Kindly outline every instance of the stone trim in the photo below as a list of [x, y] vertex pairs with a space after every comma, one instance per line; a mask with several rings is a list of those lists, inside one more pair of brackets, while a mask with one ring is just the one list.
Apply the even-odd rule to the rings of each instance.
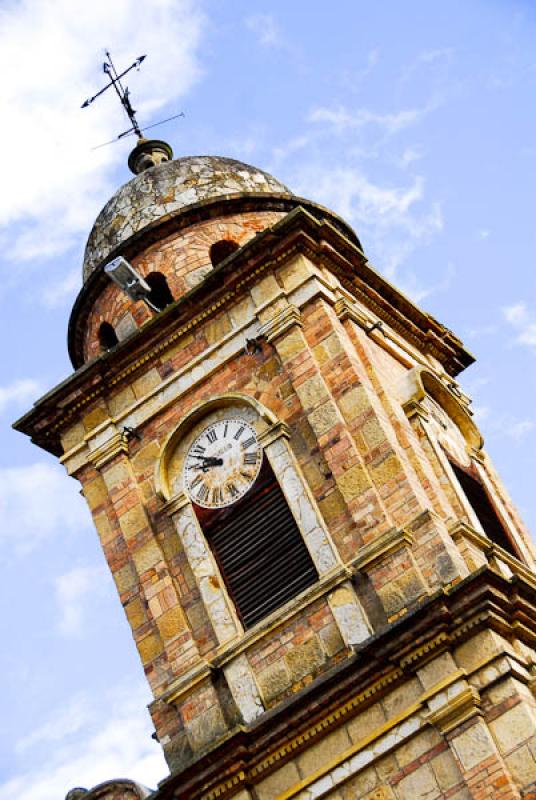
[[427, 716], [429, 722], [435, 726], [443, 734], [449, 733], [452, 730], [473, 717], [480, 715], [480, 705], [481, 701], [479, 693], [474, 687], [468, 686], [465, 690], [448, 700], [446, 704], [435, 710], [431, 711]]
[[516, 558], [503, 548], [462, 520], [457, 520], [450, 526], [449, 531], [455, 543], [459, 546], [465, 538], [481, 552], [492, 568], [496, 569], [508, 579], [513, 574], [521, 577], [536, 588], [536, 575], [520, 559]]
[[90, 463], [93, 463], [96, 469], [100, 470], [118, 455], [122, 454], [128, 456], [129, 449], [128, 446], [128, 436], [123, 432], [116, 432], [111, 438], [102, 445], [91, 452], [89, 458]]
[[268, 321], [260, 325], [259, 330], [259, 335], [265, 337], [268, 342], [272, 342], [278, 337], [283, 334], [296, 325], [302, 327], [301, 311], [295, 305], [290, 305], [278, 313]]
[[425, 709], [437, 696], [451, 688], [459, 679], [460, 675], [457, 671], [428, 691], [423, 693], [419, 701], [409, 706], [403, 711], [379, 727], [296, 785], [279, 796], [278, 800], [317, 800], [328, 796], [358, 772], [414, 736], [429, 723], [429, 714]]
[[352, 562], [352, 566], [358, 571], [360, 571], [377, 564], [385, 559], [394, 552], [404, 547], [411, 548], [415, 537], [406, 529], [391, 528], [383, 534], [359, 549], [357, 557]]

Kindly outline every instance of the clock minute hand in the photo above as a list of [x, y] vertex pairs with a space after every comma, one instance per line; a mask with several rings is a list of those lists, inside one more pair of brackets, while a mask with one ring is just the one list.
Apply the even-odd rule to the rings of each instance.
[[201, 469], [205, 470], [207, 468], [214, 466], [219, 466], [223, 465], [223, 459], [215, 457], [205, 456], [201, 456], [195, 455], [197, 456], [191, 456], [195, 458], [201, 459], [203, 463], [197, 466], [197, 469]]

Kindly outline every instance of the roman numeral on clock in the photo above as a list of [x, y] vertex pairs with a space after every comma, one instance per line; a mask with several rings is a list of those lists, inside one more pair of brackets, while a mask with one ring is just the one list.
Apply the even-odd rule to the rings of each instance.
[[234, 439], [237, 440], [238, 440], [245, 429], [245, 427], [243, 426], [241, 426], [234, 435]]
[[245, 453], [243, 459], [243, 463], [246, 465], [254, 465], [257, 463], [258, 457], [258, 452], [255, 451], [250, 453]]
[[205, 453], [206, 449], [207, 448], [203, 446], [198, 444], [196, 446], [192, 448], [192, 454], [202, 455]]
[[191, 483], [190, 486], [190, 490], [193, 491], [203, 480], [202, 475], [198, 474]]
[[234, 483], [230, 482], [226, 484], [225, 488], [227, 492], [232, 496], [230, 497], [234, 497], [238, 496], [239, 492], [237, 488]]
[[241, 449], [246, 450], [250, 447], [255, 444], [255, 440], [256, 441], [254, 437], [249, 437], [248, 439], [241, 443]]
[[209, 487], [204, 483], [202, 483], [196, 494], [196, 498], [201, 502], [205, 502], [208, 496], [209, 492]]
[[217, 435], [215, 430], [214, 429], [210, 429], [206, 434], [207, 438], [210, 443], [214, 443], [217, 439]]
[[222, 491], [220, 487], [216, 487], [212, 489], [211, 501], [213, 505], [217, 505], [222, 504], [224, 500]]

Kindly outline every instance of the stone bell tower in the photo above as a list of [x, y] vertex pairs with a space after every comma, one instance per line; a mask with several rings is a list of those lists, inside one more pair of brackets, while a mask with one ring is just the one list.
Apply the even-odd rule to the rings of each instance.
[[[536, 574], [531, 543], [483, 448], [483, 442], [456, 376], [474, 360], [457, 337], [374, 272], [353, 229], [329, 210], [297, 196], [271, 175], [238, 161], [216, 157], [173, 158], [167, 144], [142, 141], [129, 162], [137, 175], [111, 198], [98, 217], [86, 246], [83, 286], [72, 310], [68, 345], [75, 372], [34, 406], [15, 426], [61, 460], [68, 473], [81, 483], [154, 697], [149, 711], [171, 772], [152, 796], [161, 800], [313, 800], [420, 800], [536, 797]], [[137, 302], [110, 280], [103, 267], [120, 255], [131, 265], [150, 293]], [[116, 799], [148, 796], [146, 790], [128, 781], [112, 781], [90, 790], [74, 789], [70, 797]]]

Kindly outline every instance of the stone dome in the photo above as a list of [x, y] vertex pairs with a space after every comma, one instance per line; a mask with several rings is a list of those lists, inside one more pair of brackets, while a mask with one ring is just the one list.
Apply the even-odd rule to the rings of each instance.
[[193, 156], [170, 161], [142, 172], [118, 190], [100, 212], [89, 236], [85, 251], [83, 273], [85, 282], [100, 264], [128, 239], [165, 217], [176, 214], [192, 206], [226, 196], [261, 194], [290, 196], [291, 192], [287, 187], [269, 174], [257, 168], [233, 159], [211, 156]]

